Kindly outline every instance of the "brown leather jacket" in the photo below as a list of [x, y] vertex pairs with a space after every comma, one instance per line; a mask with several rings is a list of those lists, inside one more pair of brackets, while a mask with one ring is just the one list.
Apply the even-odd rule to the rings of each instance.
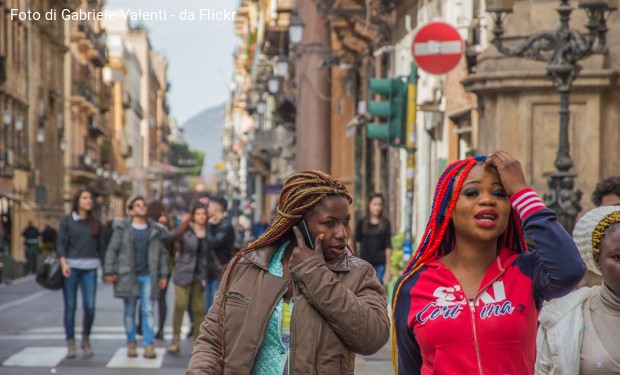
[[[384, 289], [377, 279], [373, 268], [366, 262], [358, 258], [345, 255], [338, 262], [327, 264], [322, 256], [313, 256], [291, 270], [294, 281], [294, 305], [291, 321], [291, 348], [289, 368], [291, 374], [317, 375], [354, 374], [355, 353], [366, 355], [375, 353], [388, 342], [390, 322], [387, 312], [387, 297]], [[270, 315], [287, 288], [287, 280], [268, 273], [269, 261], [277, 249], [273, 244], [244, 255], [234, 269], [230, 279], [224, 317], [219, 316], [224, 287], [220, 287], [213, 304], [202, 323], [199, 337], [195, 342], [186, 375], [219, 374], [250, 374]], [[221, 335], [223, 338], [223, 355], [218, 355]]]

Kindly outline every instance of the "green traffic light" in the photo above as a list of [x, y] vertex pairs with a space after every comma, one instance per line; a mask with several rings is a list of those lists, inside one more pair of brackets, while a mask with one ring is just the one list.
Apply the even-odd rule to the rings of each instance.
[[367, 127], [367, 134], [368, 138], [376, 139], [380, 139], [386, 141], [388, 141], [389, 137], [389, 128], [387, 125], [383, 124], [376, 124], [372, 123], [374, 124], [368, 124]]
[[373, 115], [376, 116], [380, 117], [389, 118], [392, 113], [391, 107], [392, 109], [391, 103], [387, 101], [383, 102], [371, 101], [368, 104], [368, 112]]
[[379, 101], [368, 101], [368, 114], [387, 120], [384, 124], [379, 124], [375, 123], [367, 125], [367, 136], [371, 138], [383, 140], [396, 147], [404, 147], [406, 138], [407, 89], [407, 81], [406, 77], [400, 77], [396, 78], [371, 78], [369, 84], [369, 88], [371, 92], [384, 96], [387, 100]]

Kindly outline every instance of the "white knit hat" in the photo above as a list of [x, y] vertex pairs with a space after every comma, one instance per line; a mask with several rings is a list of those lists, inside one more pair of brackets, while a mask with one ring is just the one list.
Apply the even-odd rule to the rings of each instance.
[[595, 228], [605, 217], [617, 211], [620, 211], [620, 207], [616, 206], [602, 206], [591, 210], [581, 217], [575, 226], [573, 233], [573, 237], [581, 255], [589, 270], [601, 276], [601, 271], [596, 265], [593, 255], [593, 250], [592, 235]]

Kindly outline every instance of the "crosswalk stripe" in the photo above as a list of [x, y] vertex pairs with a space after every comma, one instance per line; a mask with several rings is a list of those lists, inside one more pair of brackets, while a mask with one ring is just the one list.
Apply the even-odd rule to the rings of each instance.
[[38, 367], [56, 367], [66, 355], [67, 351], [66, 347], [26, 347], [3, 362], [1, 366]]

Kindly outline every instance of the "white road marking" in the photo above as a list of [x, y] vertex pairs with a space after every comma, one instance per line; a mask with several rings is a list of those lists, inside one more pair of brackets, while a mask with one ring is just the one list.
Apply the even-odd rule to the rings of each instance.
[[27, 347], [10, 357], [2, 363], [2, 366], [36, 367], [56, 367], [63, 359], [66, 355], [67, 351], [66, 347]]
[[0, 311], [2, 311], [13, 307], [19, 305], [29, 302], [38, 298], [46, 294], [52, 293], [50, 291], [44, 290], [26, 297], [7, 303], [0, 305]]

